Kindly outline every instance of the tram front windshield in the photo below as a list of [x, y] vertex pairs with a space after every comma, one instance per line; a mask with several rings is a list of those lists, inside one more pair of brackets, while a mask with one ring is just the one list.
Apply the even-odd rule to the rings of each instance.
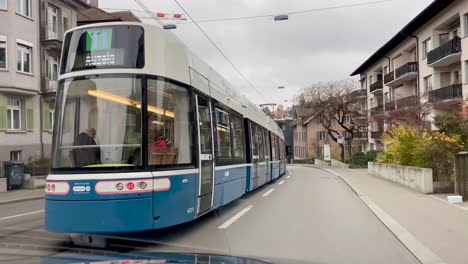
[[[53, 149], [53, 168], [93, 168], [128, 167], [143, 166], [143, 151], [148, 154], [148, 166], [187, 164], [192, 163], [191, 148], [191, 136], [189, 112], [189, 98], [187, 89], [163, 81], [149, 80], [126, 76], [124, 77], [103, 77], [67, 80], [61, 82], [58, 94], [58, 110]], [[142, 107], [142, 89], [144, 81], [148, 81], [148, 113], [145, 119], [147, 123], [148, 130], [143, 134]], [[143, 136], [147, 139], [148, 145], [143, 147]]]

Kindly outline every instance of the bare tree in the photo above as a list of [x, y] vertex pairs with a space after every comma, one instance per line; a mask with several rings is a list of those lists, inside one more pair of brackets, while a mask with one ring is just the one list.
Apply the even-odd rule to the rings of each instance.
[[[351, 146], [355, 132], [367, 131], [368, 123], [356, 121], [351, 117], [359, 115], [360, 108], [358, 104], [357, 96], [358, 84], [356, 81], [349, 79], [342, 80], [329, 82], [320, 82], [314, 83], [305, 89], [302, 93], [297, 96], [297, 100], [300, 106], [307, 108], [312, 109], [322, 126], [326, 129], [329, 136], [333, 141], [337, 142], [341, 135], [341, 133], [335, 129], [335, 124], [342, 128], [348, 135], [347, 140]], [[345, 149], [343, 144], [340, 144], [342, 161], [345, 161]]]

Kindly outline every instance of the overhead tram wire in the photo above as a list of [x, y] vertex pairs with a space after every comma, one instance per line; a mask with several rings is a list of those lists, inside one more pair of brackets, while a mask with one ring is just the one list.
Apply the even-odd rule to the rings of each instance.
[[196, 26], [205, 36], [218, 51], [229, 63], [237, 72], [247, 83], [247, 84], [257, 92], [263, 100], [268, 101], [262, 93], [250, 82], [234, 64], [223, 52], [215, 43], [209, 36], [198, 24], [185, 9], [178, 1], [179, 0], [174, 0], [175, 2], [182, 10], [187, 16]]
[[[290, 15], [306, 13], [325, 11], [331, 10], [342, 9], [361, 6], [372, 5], [378, 4], [386, 2], [391, 2], [396, 0], [381, 0], [377, 1], [371, 1], [345, 5], [327, 7], [296, 11], [292, 12], [279, 12], [278, 14], [286, 14]], [[272, 17], [276, 16], [277, 14], [268, 14], [264, 15], [248, 16], [240, 17], [222, 18], [216, 19], [200, 20], [196, 22], [198, 23], [219, 22], [224, 21], [243, 20]], [[101, 8], [107, 10], [126, 10], [136, 12], [147, 12], [149, 11], [130, 9], [108, 8]], [[195, 22], [188, 21], [176, 23], [177, 25], [182, 24], [190, 24]]]
[[[143, 4], [140, 0], [134, 0], [143, 10], [140, 12], [145, 12], [149, 14], [162, 28], [164, 28], [164, 24]], [[184, 45], [183, 41], [174, 33], [173, 32], [168, 30], [168, 31], [180, 44]]]
[[[244, 20], [254, 19], [261, 18], [274, 17], [279, 14], [285, 14], [290, 15], [306, 13], [325, 11], [331, 10], [342, 9], [361, 6], [372, 5], [378, 4], [386, 2], [391, 2], [396, 0], [377, 0], [379, 1], [374, 1], [358, 3], [345, 5], [328, 7], [303, 10], [291, 12], [280, 12], [277, 14], [271, 14], [251, 16], [238, 17], [226, 18], [215, 19], [201, 20], [197, 21], [198, 23], [219, 22], [225, 21]], [[184, 24], [195, 23], [188, 21], [186, 22], [180, 22], [175, 24]]]

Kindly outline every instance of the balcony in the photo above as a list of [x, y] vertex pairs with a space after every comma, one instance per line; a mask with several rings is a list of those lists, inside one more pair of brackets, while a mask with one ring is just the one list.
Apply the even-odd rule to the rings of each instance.
[[418, 73], [418, 66], [417, 62], [410, 62], [398, 68], [393, 72], [390, 73], [385, 76], [385, 84], [392, 87], [398, 86], [407, 81], [413, 80], [417, 79]]
[[395, 110], [395, 101], [388, 101], [390, 102], [386, 102], [385, 105], [385, 109], [386, 111], [390, 111]]
[[386, 85], [391, 82], [394, 81], [395, 77], [394, 71], [393, 71], [389, 73], [384, 76], [384, 84]]
[[380, 79], [370, 85], [370, 93], [382, 93], [383, 85], [382, 79]]
[[358, 89], [360, 90], [356, 90], [352, 92], [351, 93], [350, 95], [355, 98], [358, 99], [363, 98], [367, 98], [367, 91], [364, 89]]
[[360, 139], [367, 140], [368, 138], [368, 133], [366, 132], [353, 132], [353, 139]]
[[382, 139], [383, 137], [383, 132], [379, 131], [375, 132], [371, 132], [371, 138], [376, 139]]
[[62, 46], [62, 36], [59, 32], [59, 29], [57, 24], [53, 24], [49, 22], [43, 29], [44, 34], [41, 40], [41, 42], [46, 48], [55, 49], [60, 51]]
[[430, 91], [429, 94], [429, 100], [431, 103], [450, 102], [456, 101], [463, 100], [462, 84], [457, 84]]
[[383, 103], [379, 103], [379, 104], [371, 108], [371, 115], [375, 116], [376, 115], [381, 115], [385, 114], [383, 112]]
[[427, 62], [430, 67], [442, 67], [450, 65], [458, 61], [460, 61], [462, 48], [461, 47], [461, 39], [457, 37], [449, 41], [434, 49], [427, 54]]
[[399, 109], [412, 106], [418, 105], [420, 102], [419, 96], [415, 95], [410, 95], [412, 96], [405, 97], [397, 100], [396, 102], [397, 106]]
[[48, 93], [56, 92], [57, 90], [58, 85], [58, 81], [54, 80], [49, 80], [48, 78], [44, 77], [43, 76], [41, 81], [42, 83], [42, 91]]

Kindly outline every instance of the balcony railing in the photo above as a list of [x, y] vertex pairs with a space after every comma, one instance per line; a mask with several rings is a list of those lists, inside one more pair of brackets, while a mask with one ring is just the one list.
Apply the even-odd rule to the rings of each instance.
[[389, 73], [384, 76], [384, 83], [387, 84], [391, 82], [395, 79], [395, 74], [394, 74], [395, 72], [393, 71]]
[[367, 139], [368, 137], [368, 133], [366, 132], [353, 132], [353, 138], [356, 139]]
[[379, 131], [377, 132], [371, 132], [371, 137], [374, 139], [382, 139], [383, 135], [383, 132]]
[[446, 100], [457, 99], [463, 99], [462, 86], [461, 84], [455, 84], [457, 85], [453, 85], [445, 87], [435, 90], [429, 92], [429, 101], [433, 103], [442, 101]]
[[414, 95], [399, 99], [398, 99], [396, 103], [397, 103], [398, 108], [413, 106], [414, 106], [420, 103], [419, 97], [417, 95]]
[[395, 70], [395, 79], [398, 79], [403, 76], [409, 73], [416, 72], [418, 72], [418, 66], [417, 62], [410, 62], [400, 67]]
[[358, 89], [360, 90], [356, 90], [351, 93], [351, 95], [357, 98], [360, 97], [366, 97], [367, 95], [367, 91], [364, 89]]
[[386, 111], [390, 111], [395, 109], [395, 101], [388, 101], [390, 102], [386, 102], [385, 105], [385, 109]]
[[457, 37], [449, 41], [434, 49], [427, 54], [427, 64], [431, 64], [451, 54], [461, 52], [462, 48], [461, 47], [461, 39]]
[[383, 84], [381, 79], [379, 79], [379, 80], [370, 85], [370, 92], [372, 93], [377, 90], [382, 89], [383, 89]]

